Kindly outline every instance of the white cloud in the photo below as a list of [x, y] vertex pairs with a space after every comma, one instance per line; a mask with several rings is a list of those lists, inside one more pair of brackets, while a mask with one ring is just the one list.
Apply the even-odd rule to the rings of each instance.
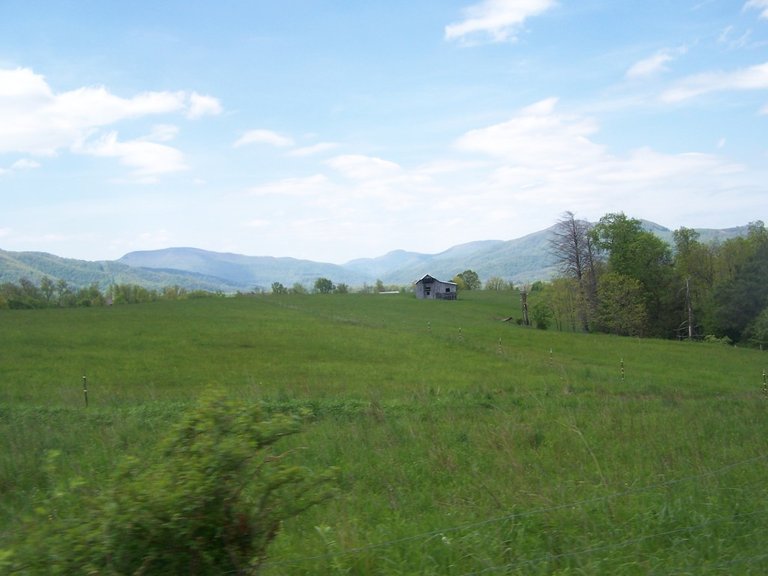
[[[455, 142], [457, 149], [486, 154], [492, 162], [485, 171], [486, 175], [467, 186], [468, 193], [445, 196], [453, 210], [462, 210], [468, 216], [482, 207], [493, 206], [508, 210], [510, 219], [527, 222], [530, 228], [549, 225], [559, 211], [570, 209], [588, 218], [596, 218], [607, 212], [618, 210], [662, 222], [679, 218], [689, 202], [701, 195], [724, 194], [738, 181], [743, 168], [710, 154], [692, 153], [664, 154], [644, 146], [622, 156], [614, 155], [593, 139], [599, 128], [592, 118], [558, 112], [555, 99], [548, 99], [522, 110], [506, 122], [467, 132]], [[487, 221], [487, 216], [477, 215]]]
[[215, 98], [182, 92], [144, 92], [125, 98], [112, 94], [104, 87], [83, 87], [60, 93], [53, 91], [44, 77], [27, 68], [0, 69], [0, 153], [18, 152], [35, 155], [54, 155], [64, 150], [96, 156], [120, 158], [121, 163], [134, 169], [134, 175], [146, 181], [154, 179], [157, 175], [186, 169], [181, 151], [157, 143], [175, 138], [178, 128], [165, 124], [156, 125], [151, 134], [141, 139], [120, 142], [115, 133], [109, 133], [94, 140], [101, 130], [120, 121], [187, 111], [189, 116], [215, 112], [220, 109]]
[[293, 139], [279, 134], [273, 131], [264, 129], [254, 129], [246, 132], [232, 145], [235, 147], [239, 147], [251, 144], [266, 144], [277, 147], [287, 147], [295, 145]]
[[38, 168], [40, 167], [40, 163], [36, 161], [24, 158], [16, 161], [11, 165], [11, 170], [21, 170]]
[[509, 121], [468, 132], [458, 139], [456, 145], [460, 150], [479, 152], [504, 159], [508, 162], [528, 169], [529, 167], [545, 165], [558, 169], [563, 169], [573, 165], [583, 165], [603, 154], [602, 147], [590, 141], [588, 137], [597, 131], [597, 124], [590, 118], [562, 115], [555, 112], [557, 98], [550, 98], [526, 107]]
[[316, 195], [323, 191], [327, 190], [330, 183], [329, 179], [324, 175], [320, 174], [316, 174], [308, 177], [287, 178], [253, 187], [248, 190], [248, 194], [252, 196], [265, 196], [270, 195], [303, 197]]
[[223, 109], [218, 99], [214, 97], [200, 94], [193, 92], [189, 97], [189, 103], [187, 113], [187, 118], [194, 119], [207, 115], [217, 115], [221, 113]]
[[695, 75], [684, 78], [671, 88], [662, 94], [662, 100], [668, 102], [678, 102], [712, 92], [768, 89], [768, 62], [761, 64], [729, 72], [712, 72]]
[[660, 50], [653, 55], [637, 62], [630, 67], [626, 73], [626, 78], [634, 79], [643, 78], [664, 72], [668, 70], [666, 64], [687, 51], [685, 47], [680, 48]]
[[472, 38], [484, 37], [493, 42], [501, 42], [514, 40], [519, 29], [527, 18], [538, 15], [554, 7], [556, 3], [554, 0], [485, 0], [464, 10], [465, 20], [445, 26], [445, 40], [457, 40], [470, 43]]
[[42, 165], [38, 162], [27, 158], [22, 158], [14, 162], [7, 168], [0, 168], [0, 176], [11, 174], [12, 172], [39, 168]]
[[183, 154], [175, 148], [162, 144], [141, 139], [123, 141], [119, 141], [116, 132], [110, 132], [97, 140], [84, 144], [78, 151], [85, 154], [100, 157], [118, 158], [120, 163], [133, 169], [133, 174], [136, 180], [145, 183], [151, 183], [156, 181], [159, 175], [186, 170], [188, 168], [184, 161]]
[[48, 99], [54, 97], [43, 76], [34, 73], [32, 70], [24, 68], [17, 68], [15, 69], [0, 69], [0, 98], [13, 102], [13, 99], [20, 97], [27, 99]]
[[398, 164], [380, 158], [362, 155], [341, 155], [328, 160], [326, 164], [347, 178], [355, 180], [368, 180], [394, 177], [400, 175], [402, 169]]
[[728, 49], [735, 50], [742, 49], [749, 46], [752, 34], [752, 32], [749, 28], [738, 36], [734, 36], [733, 34], [735, 30], [733, 26], [729, 25], [721, 31], [717, 40], [718, 44], [725, 45]]
[[297, 148], [289, 152], [289, 156], [303, 157], [310, 156], [338, 148], [339, 144], [332, 142], [322, 142], [308, 146]]
[[151, 133], [141, 138], [141, 140], [160, 142], [172, 141], [177, 135], [180, 129], [176, 126], [167, 124], [159, 124], [152, 127]]
[[184, 92], [145, 92], [128, 99], [113, 95], [103, 87], [85, 87], [56, 95], [43, 110], [35, 111], [55, 122], [67, 122], [80, 129], [109, 125], [124, 119], [175, 112], [184, 109], [186, 98]]
[[761, 11], [760, 16], [761, 19], [768, 19], [768, 0], [750, 0], [744, 5], [744, 9], [748, 9], [752, 8]]

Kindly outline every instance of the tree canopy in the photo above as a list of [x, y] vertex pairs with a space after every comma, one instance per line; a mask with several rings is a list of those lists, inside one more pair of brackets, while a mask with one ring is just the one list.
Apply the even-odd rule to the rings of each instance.
[[720, 243], [703, 244], [697, 231], [683, 227], [673, 232], [673, 247], [643, 227], [643, 223], [622, 213], [608, 213], [593, 225], [575, 218], [574, 213], [566, 212], [553, 228], [550, 250], [560, 268], [561, 278], [548, 285], [546, 296], [557, 327], [578, 325], [584, 330], [597, 330], [620, 334], [645, 335], [668, 338], [712, 336], [759, 345], [766, 339], [766, 323], [768, 303], [768, 234], [762, 221], [750, 223], [746, 236], [733, 238]]

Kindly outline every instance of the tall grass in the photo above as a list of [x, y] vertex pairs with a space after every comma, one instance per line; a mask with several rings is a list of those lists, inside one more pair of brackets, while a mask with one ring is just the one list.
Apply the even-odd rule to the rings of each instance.
[[[650, 574], [761, 574], [768, 568], [765, 552], [768, 403], [761, 390], [764, 353], [715, 345], [568, 334], [522, 328], [503, 319], [514, 315], [520, 304], [512, 293], [469, 292], [456, 302], [420, 302], [407, 295], [296, 295], [166, 302], [106, 309], [7, 311], [0, 312], [0, 533], [11, 534], [14, 518], [25, 511], [47, 481], [41, 470], [46, 450], [62, 451], [63, 473], [99, 480], [123, 454], [140, 455], [205, 387], [216, 386], [245, 402], [262, 402], [267, 409], [307, 413], [307, 432], [288, 440], [309, 466], [342, 468], [343, 496], [286, 523], [273, 548], [268, 574]], [[82, 374], [88, 378], [89, 408], [83, 406]]]

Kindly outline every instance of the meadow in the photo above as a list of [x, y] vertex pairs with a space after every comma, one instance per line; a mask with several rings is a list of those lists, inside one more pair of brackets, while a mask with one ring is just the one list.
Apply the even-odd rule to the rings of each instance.
[[[83, 478], [95, 489], [125, 455], [141, 458], [206, 389], [215, 388], [242, 402], [261, 402], [267, 411], [301, 413], [307, 419], [302, 434], [285, 439], [285, 447], [311, 469], [340, 468], [339, 496], [285, 522], [271, 549], [263, 574], [455, 575], [490, 574], [768, 574], [768, 397], [763, 387], [766, 353], [710, 343], [676, 342], [535, 330], [504, 319], [519, 316], [519, 296], [514, 292], [463, 292], [457, 302], [420, 301], [408, 294], [258, 295], [79, 309], [0, 310], [0, 549], [10, 545], [18, 519], [31, 511], [37, 494], [49, 487], [45, 454], [59, 451], [57, 475]], [[88, 407], [83, 392], [83, 376], [88, 389]]]

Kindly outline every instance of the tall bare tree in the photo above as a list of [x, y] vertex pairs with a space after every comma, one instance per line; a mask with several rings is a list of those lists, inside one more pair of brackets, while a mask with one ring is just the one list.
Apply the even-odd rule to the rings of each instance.
[[550, 250], [557, 262], [561, 272], [565, 277], [574, 279], [579, 287], [581, 303], [579, 307], [579, 318], [584, 330], [588, 330], [591, 313], [596, 303], [597, 293], [597, 257], [593, 241], [589, 233], [591, 226], [588, 221], [576, 219], [574, 212], [566, 211], [554, 226], [549, 243]]

